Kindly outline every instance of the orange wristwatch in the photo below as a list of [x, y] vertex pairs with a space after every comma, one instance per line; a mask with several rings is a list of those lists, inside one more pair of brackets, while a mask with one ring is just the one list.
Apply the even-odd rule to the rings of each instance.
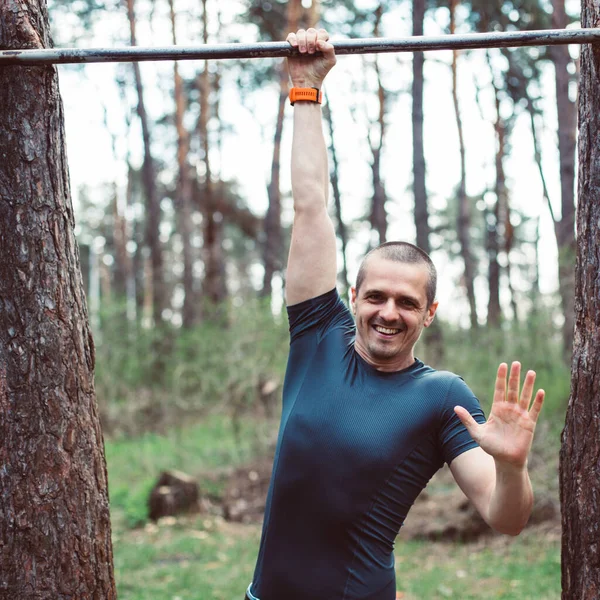
[[317, 88], [302, 88], [292, 87], [289, 92], [289, 97], [292, 107], [296, 101], [307, 101], [322, 104], [322, 92]]

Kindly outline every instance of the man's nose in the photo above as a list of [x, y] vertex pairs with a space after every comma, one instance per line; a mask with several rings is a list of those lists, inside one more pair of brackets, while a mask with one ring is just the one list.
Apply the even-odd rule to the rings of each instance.
[[395, 302], [393, 299], [389, 299], [382, 308], [380, 312], [381, 318], [387, 321], [396, 321], [399, 315], [397, 307]]

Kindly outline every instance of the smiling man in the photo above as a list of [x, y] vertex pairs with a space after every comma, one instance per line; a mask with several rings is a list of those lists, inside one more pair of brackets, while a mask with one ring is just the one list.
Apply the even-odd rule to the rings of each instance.
[[456, 481], [490, 526], [500, 532], [517, 535], [528, 521], [533, 497], [526, 464], [544, 394], [540, 389], [532, 402], [535, 373], [529, 370], [520, 393], [520, 365], [516, 361], [510, 369], [503, 362], [497, 371], [493, 405], [487, 422], [476, 397], [458, 375], [433, 369], [414, 357], [414, 347], [424, 329], [432, 323], [436, 310], [436, 269], [427, 255], [417, 247], [403, 242], [387, 243], [369, 253], [362, 263], [351, 299], [352, 315], [336, 293], [336, 235], [327, 211], [328, 167], [321, 121], [320, 92], [323, 80], [336, 61], [326, 30], [311, 29], [288, 35], [288, 43], [298, 47], [302, 56], [287, 61], [293, 86], [289, 96], [294, 104], [294, 130], [292, 150], [292, 183], [295, 211], [286, 281], [286, 293], [291, 339], [279, 435], [254, 578], [246, 593], [246, 600], [395, 600], [396, 592], [393, 549], [395, 538], [413, 502], [435, 472], [447, 462]]

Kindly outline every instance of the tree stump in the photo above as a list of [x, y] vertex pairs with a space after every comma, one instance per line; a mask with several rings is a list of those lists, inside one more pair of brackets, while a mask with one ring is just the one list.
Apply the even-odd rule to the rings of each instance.
[[191, 477], [181, 472], [175, 471], [167, 471], [162, 473], [153, 488], [148, 498], [149, 517], [152, 521], [156, 521], [161, 517], [178, 515], [183, 513], [196, 512], [199, 506], [199, 487], [197, 482]]

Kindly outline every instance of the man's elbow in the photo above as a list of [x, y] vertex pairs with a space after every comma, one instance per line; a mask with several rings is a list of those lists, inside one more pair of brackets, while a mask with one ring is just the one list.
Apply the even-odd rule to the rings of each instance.
[[522, 514], [520, 519], [513, 516], [510, 518], [505, 517], [500, 519], [487, 521], [488, 523], [493, 530], [498, 533], [515, 537], [521, 533], [527, 524], [532, 510], [529, 510]]

